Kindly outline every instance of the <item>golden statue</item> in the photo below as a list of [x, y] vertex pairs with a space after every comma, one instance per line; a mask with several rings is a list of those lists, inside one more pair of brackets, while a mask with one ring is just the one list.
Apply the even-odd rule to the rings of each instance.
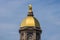
[[28, 8], [29, 6], [29, 11], [27, 12], [32, 12], [32, 5], [30, 3], [29, 5]]

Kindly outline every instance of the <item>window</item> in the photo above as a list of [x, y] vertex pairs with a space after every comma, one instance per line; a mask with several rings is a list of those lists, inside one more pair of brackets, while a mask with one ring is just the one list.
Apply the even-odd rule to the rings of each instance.
[[33, 32], [27, 32], [27, 40], [32, 40], [32, 38]]

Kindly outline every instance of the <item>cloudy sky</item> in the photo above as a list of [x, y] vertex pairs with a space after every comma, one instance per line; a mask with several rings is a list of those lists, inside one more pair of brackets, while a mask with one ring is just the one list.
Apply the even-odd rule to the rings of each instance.
[[20, 39], [19, 36], [20, 36], [19, 33], [19, 26], [22, 20], [22, 19], [26, 17], [28, 13], [28, 5], [31, 3], [33, 7], [34, 16], [39, 20], [42, 30], [42, 32], [41, 39], [44, 40], [60, 40], [60, 0], [0, 0], [0, 40], [19, 40]]

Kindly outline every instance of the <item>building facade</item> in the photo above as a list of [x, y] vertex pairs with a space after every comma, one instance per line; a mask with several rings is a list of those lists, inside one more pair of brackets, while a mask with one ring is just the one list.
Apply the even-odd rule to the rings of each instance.
[[32, 9], [32, 5], [31, 4], [27, 7], [29, 7], [29, 9], [27, 17], [25, 18], [24, 19], [21, 24], [20, 27], [19, 31], [20, 35], [20, 40], [41, 40], [41, 35], [42, 31], [39, 23], [37, 19], [34, 17]]

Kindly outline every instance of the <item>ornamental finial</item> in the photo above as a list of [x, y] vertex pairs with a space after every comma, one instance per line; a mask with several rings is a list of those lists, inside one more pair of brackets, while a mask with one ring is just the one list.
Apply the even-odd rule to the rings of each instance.
[[33, 16], [32, 5], [30, 3], [28, 7], [29, 7], [28, 13], [28, 16]]
[[32, 6], [33, 5], [29, 4], [29, 12], [32, 12]]

